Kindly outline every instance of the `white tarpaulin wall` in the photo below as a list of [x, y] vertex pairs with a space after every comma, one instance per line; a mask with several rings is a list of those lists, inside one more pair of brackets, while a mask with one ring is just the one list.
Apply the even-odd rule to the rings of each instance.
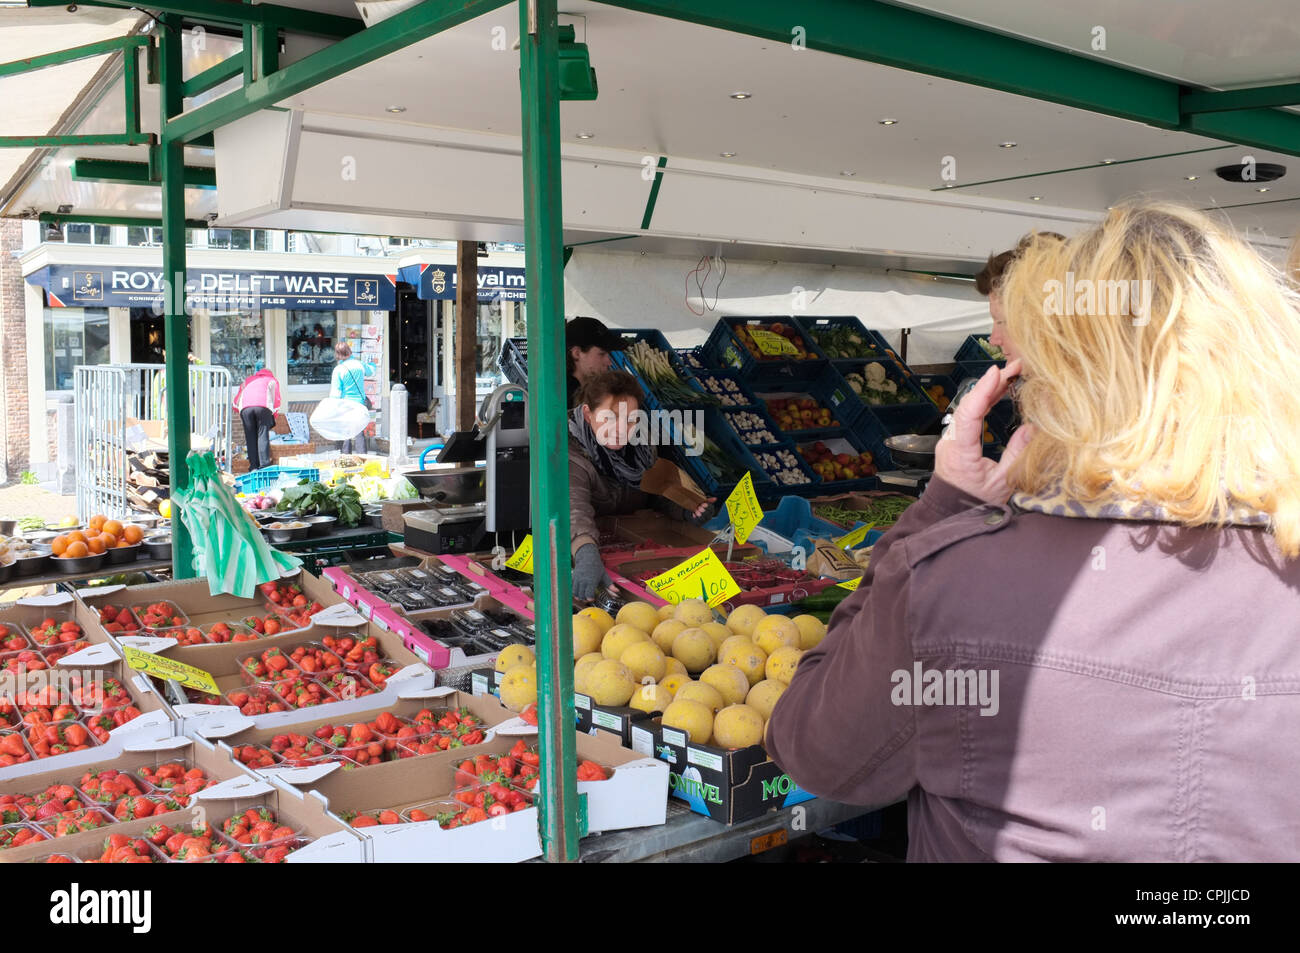
[[[726, 261], [724, 275], [719, 268], [687, 278], [699, 265], [699, 259], [578, 248], [565, 269], [565, 317], [595, 316], [612, 328], [658, 328], [676, 348], [700, 345], [722, 315], [771, 315], [856, 316], [868, 327], [882, 332], [897, 348], [903, 327], [913, 329], [908, 346], [909, 364], [949, 363], [967, 334], [987, 334], [992, 327], [986, 300], [970, 283], [868, 269], [746, 260]], [[705, 311], [696, 278], [703, 279]]]

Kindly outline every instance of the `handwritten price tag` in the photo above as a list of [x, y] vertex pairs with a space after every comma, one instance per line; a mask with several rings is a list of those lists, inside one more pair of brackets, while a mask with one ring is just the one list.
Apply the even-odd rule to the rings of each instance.
[[676, 604], [690, 598], [701, 598], [711, 607], [741, 593], [741, 589], [714, 552], [710, 549], [691, 557], [661, 574], [648, 580], [646, 584], [650, 590], [668, 602]]
[[752, 531], [762, 519], [764, 515], [756, 496], [751, 473], [746, 472], [745, 476], [727, 498], [726, 504], [731, 522], [735, 530], [735, 538], [738, 543], [745, 543]]
[[163, 679], [174, 679], [183, 685], [213, 695], [221, 694], [212, 676], [206, 671], [154, 654], [123, 646], [122, 650], [129, 668]]
[[761, 353], [768, 355], [797, 355], [798, 351], [790, 341], [783, 335], [750, 327], [749, 332]]
[[874, 522], [855, 529], [834, 541], [839, 548], [846, 550], [850, 549], [862, 543], [874, 526]]
[[505, 565], [509, 568], [531, 574], [533, 570], [533, 541], [530, 533], [524, 539], [515, 552], [506, 561]]

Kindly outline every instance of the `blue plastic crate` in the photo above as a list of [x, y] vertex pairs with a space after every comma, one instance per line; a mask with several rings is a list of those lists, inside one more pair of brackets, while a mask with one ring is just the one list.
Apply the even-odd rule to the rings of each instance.
[[498, 361], [498, 367], [507, 381], [526, 388], [528, 383], [527, 372], [527, 337], [521, 338], [509, 338], [505, 340]]
[[236, 492], [248, 494], [275, 487], [296, 485], [302, 480], [317, 481], [321, 477], [317, 468], [302, 468], [273, 465], [235, 477]]
[[[828, 365], [822, 365], [820, 374], [814, 379], [799, 381], [780, 382], [762, 389], [755, 387], [755, 396], [766, 410], [768, 401], [782, 395], [790, 395], [797, 399], [804, 395], [817, 401], [820, 406], [830, 409], [833, 421], [827, 427], [814, 427], [800, 431], [792, 430], [783, 432], [786, 439], [804, 439], [810, 432], [852, 428], [864, 411], [864, 405], [857, 398], [849, 384], [836, 369]], [[777, 415], [769, 410], [768, 415], [776, 422]]]
[[[722, 317], [716, 324], [701, 351], [701, 361], [712, 367], [734, 370], [747, 380], [758, 372], [795, 377], [808, 372], [798, 371], [799, 367], [824, 361], [815, 345], [804, 334], [795, 320], [787, 316], [766, 316], [762, 317]], [[783, 357], [756, 358], [742, 345], [735, 330], [738, 325], [775, 324], [787, 325], [796, 329], [807, 353], [815, 356], [809, 359], [799, 360]]]
[[[616, 351], [611, 353], [611, 362], [617, 368], [625, 371], [634, 377], [646, 398], [646, 408], [652, 410], [687, 407], [704, 409], [713, 405], [703, 400], [686, 404], [676, 398], [670, 400], [662, 398], [637, 369], [624, 352]], [[703, 393], [703, 388], [695, 378], [685, 373], [679, 368], [675, 368], [681, 380], [689, 389]]]
[[[856, 457], [865, 452], [871, 453], [873, 464], [877, 470], [889, 467], [881, 467], [881, 455], [888, 455], [882, 443], [870, 440], [851, 429], [827, 433], [824, 437], [796, 440], [796, 451], [809, 467], [816, 474], [815, 466], [804, 456], [803, 450], [821, 442], [833, 453], [847, 453]], [[877, 489], [881, 483], [875, 475], [840, 479], [833, 479], [817, 473], [821, 480], [819, 495]]]
[[[884, 368], [888, 379], [894, 381], [900, 394], [908, 395], [906, 402], [895, 404], [870, 404], [854, 392], [861, 414], [871, 414], [883, 425], [884, 431], [890, 434], [913, 433], [930, 425], [938, 415], [938, 409], [921, 387], [917, 379], [902, 362], [886, 362], [879, 362]], [[861, 373], [867, 362], [854, 362], [850, 364], [840, 363], [839, 371]]]
[[[818, 476], [814, 474], [797, 452], [794, 442], [788, 440], [781, 443], [763, 448], [755, 448], [753, 455], [754, 463], [764, 475], [765, 483], [761, 489], [756, 483], [756, 492], [761, 500], [777, 499], [787, 495], [817, 495], [824, 484]], [[776, 456], [782, 452], [790, 454], [794, 461], [793, 468], [801, 473], [806, 479], [806, 483], [783, 483], [768, 475], [761, 461], [763, 455]]]
[[[796, 321], [804, 332], [810, 343], [817, 347], [819, 355], [833, 361], [849, 360], [858, 361], [884, 360], [889, 358], [889, 344], [880, 333], [869, 329], [855, 316], [836, 316], [832, 317], [797, 317]], [[865, 353], [854, 357], [845, 357], [837, 353], [833, 355], [822, 347], [817, 337], [818, 331], [835, 329], [847, 326], [862, 338]]]
[[[761, 495], [770, 482], [754, 460], [747, 447], [726, 422], [720, 411], [712, 408], [703, 411], [705, 436], [715, 444], [726, 455], [751, 473], [756, 493]], [[723, 482], [715, 479], [699, 456], [692, 456], [686, 452], [686, 440], [676, 438], [669, 456], [690, 475], [708, 495], [717, 497], [720, 504], [735, 486], [735, 482]]]
[[994, 361], [979, 343], [980, 335], [970, 335], [963, 342], [955, 354], [954, 359], [957, 363], [985, 364], [996, 363], [1000, 366], [1005, 366], [1006, 360]]
[[[729, 427], [746, 446], [753, 449], [784, 442], [781, 432], [761, 405], [743, 407], [724, 407], [721, 412]], [[772, 435], [772, 439], [759, 442], [753, 442], [746, 440], [745, 433], [732, 422], [731, 415], [747, 412], [760, 418], [761, 422], [758, 429], [764, 429]]]
[[940, 405], [930, 393], [930, 387], [940, 387], [944, 396], [948, 402], [955, 396], [957, 383], [952, 376], [933, 374], [931, 375], [917, 375], [916, 380], [925, 394], [942, 414], [946, 410], [947, 404]]
[[[723, 404], [722, 410], [758, 406], [758, 402], [751, 389], [734, 372], [710, 369], [698, 371], [694, 379], [703, 391], [721, 397], [725, 394], [731, 394], [739, 397], [744, 403]], [[716, 391], [709, 382], [716, 382], [719, 387]], [[735, 387], [728, 386], [728, 382]]]

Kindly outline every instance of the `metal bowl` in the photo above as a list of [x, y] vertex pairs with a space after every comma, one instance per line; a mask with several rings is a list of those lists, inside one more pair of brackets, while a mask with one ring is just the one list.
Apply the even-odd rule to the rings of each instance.
[[311, 532], [311, 525], [304, 526], [292, 529], [271, 529], [263, 526], [263, 531], [273, 543], [286, 543], [306, 539]]
[[0, 564], [0, 582], [8, 581], [13, 575], [15, 571], [15, 566], [16, 560], [12, 559], [11, 560]]
[[116, 546], [106, 551], [108, 565], [121, 565], [136, 561], [142, 550], [142, 542], [125, 546]]
[[24, 534], [24, 537], [28, 542], [40, 544], [49, 544], [53, 539], [61, 534], [59, 531], [40, 530], [38, 531], [31, 531]]
[[151, 536], [145, 536], [140, 544], [151, 560], [163, 560], [170, 559], [172, 555], [172, 540], [170, 531], [165, 533], [155, 534]]
[[316, 515], [301, 518], [303, 521], [309, 524], [309, 532], [311, 536], [323, 536], [328, 534], [334, 530], [337, 524], [337, 517], [330, 515]]
[[888, 437], [884, 442], [895, 464], [900, 467], [932, 470], [935, 462], [935, 448], [940, 437], [935, 435], [906, 434]]
[[32, 550], [35, 555], [23, 556], [18, 556], [15, 561], [13, 571], [16, 576], [33, 576], [49, 571], [50, 567], [51, 553], [47, 548], [43, 548]]
[[57, 571], [67, 574], [73, 574], [90, 573], [99, 570], [105, 562], [107, 557], [107, 553], [98, 553], [75, 558], [69, 557], [51, 557], [51, 566]]

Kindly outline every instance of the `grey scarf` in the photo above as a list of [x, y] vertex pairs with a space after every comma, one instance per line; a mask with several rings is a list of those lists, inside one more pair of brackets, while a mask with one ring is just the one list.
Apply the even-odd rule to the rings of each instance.
[[583, 417], [581, 405], [569, 411], [569, 432], [580, 444], [585, 454], [599, 473], [608, 480], [634, 488], [639, 487], [643, 473], [655, 464], [657, 456], [654, 448], [648, 444], [626, 446], [620, 450], [613, 451], [601, 445], [597, 440], [593, 430]]

